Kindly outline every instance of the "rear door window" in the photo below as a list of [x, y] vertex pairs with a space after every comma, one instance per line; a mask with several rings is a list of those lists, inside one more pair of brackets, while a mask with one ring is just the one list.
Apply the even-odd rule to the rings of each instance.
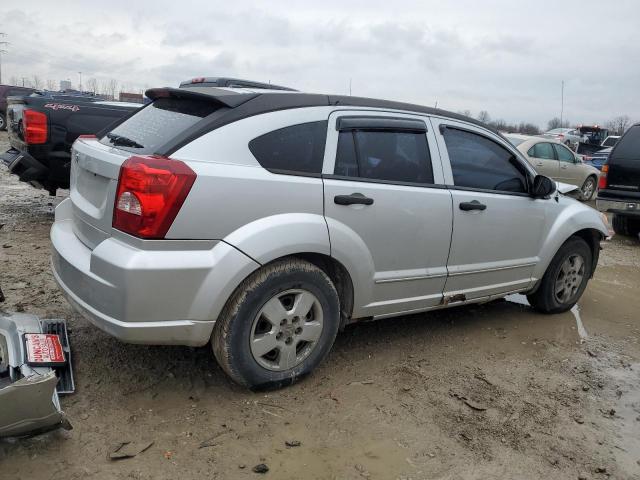
[[327, 130], [327, 121], [317, 121], [290, 126], [273, 131], [249, 141], [249, 149], [263, 167], [275, 173], [296, 174], [321, 174]]
[[552, 145], [546, 142], [542, 142], [536, 144], [528, 150], [528, 156], [541, 159], [556, 160]]
[[205, 101], [189, 99], [161, 98], [138, 111], [132, 116], [116, 127], [99, 141], [104, 144], [115, 146], [120, 149], [142, 154], [155, 153], [159, 148], [203, 119], [218, 109], [217, 105]]
[[425, 132], [388, 131], [346, 130], [340, 132], [339, 136], [334, 174], [339, 176], [367, 178], [367, 179], [408, 183], [433, 184], [433, 174], [430, 155]]
[[454, 185], [475, 189], [519, 193], [527, 193], [527, 179], [524, 168], [518, 161], [514, 154], [496, 142], [482, 135], [465, 130], [449, 127], [444, 129], [444, 136], [454, 180]]

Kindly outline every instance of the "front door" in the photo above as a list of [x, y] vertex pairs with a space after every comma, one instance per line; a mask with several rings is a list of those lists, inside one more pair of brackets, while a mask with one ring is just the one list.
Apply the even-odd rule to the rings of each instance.
[[534, 200], [527, 192], [533, 173], [509, 143], [485, 129], [465, 123], [433, 118], [434, 126], [438, 126], [437, 136], [443, 158], [443, 166], [453, 201], [453, 225], [452, 242], [447, 266], [449, 275], [444, 291], [445, 301], [453, 302], [488, 297], [526, 289], [531, 285], [534, 267], [538, 262], [545, 222], [544, 208], [546, 200]]
[[325, 162], [323, 170], [325, 205], [325, 216], [329, 230], [332, 255], [352, 271], [354, 292], [354, 317], [383, 316], [396, 313], [422, 310], [440, 303], [447, 275], [446, 264], [450, 244], [452, 217], [451, 193], [443, 186], [443, 174], [433, 131], [428, 128], [428, 117], [371, 111], [348, 110], [335, 112], [330, 116]]
[[540, 142], [535, 144], [529, 149], [527, 153], [530, 162], [534, 167], [538, 174], [546, 176], [553, 179], [558, 179], [560, 171], [559, 168], [559, 163], [555, 154], [552, 144], [548, 142]]
[[578, 164], [575, 155], [569, 149], [562, 145], [554, 144], [553, 146], [557, 154], [559, 162], [559, 169], [558, 180], [562, 182], [572, 184], [581, 187], [583, 174], [582, 169], [582, 163]]

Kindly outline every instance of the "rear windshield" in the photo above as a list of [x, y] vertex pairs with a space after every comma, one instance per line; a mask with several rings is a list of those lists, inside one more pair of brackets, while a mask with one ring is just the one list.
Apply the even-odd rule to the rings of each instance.
[[626, 160], [631, 159], [640, 160], [640, 125], [637, 125], [630, 128], [628, 132], [620, 139], [612, 153], [610, 161], [611, 163], [618, 159], [624, 159]]
[[518, 146], [519, 145], [525, 141], [525, 139], [522, 139], [509, 136], [506, 136], [507, 140], [514, 146]]
[[161, 98], [139, 111], [119, 125], [102, 138], [100, 142], [106, 145], [116, 146], [117, 148], [141, 154], [155, 153], [158, 148], [189, 128], [205, 117], [214, 112], [218, 107], [213, 104], [199, 100], [168, 98]]
[[602, 146], [609, 147], [615, 146], [615, 145], [619, 139], [618, 137], [607, 137], [603, 143]]

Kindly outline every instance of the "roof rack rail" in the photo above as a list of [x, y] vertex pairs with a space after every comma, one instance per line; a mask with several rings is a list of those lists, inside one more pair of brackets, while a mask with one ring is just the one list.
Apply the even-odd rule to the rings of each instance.
[[230, 87], [251, 88], [290, 91], [298, 91], [288, 87], [261, 82], [225, 77], [196, 77], [189, 80], [182, 81], [180, 84], [180, 88], [187, 87], [196, 87], [200, 86], [207, 87]]

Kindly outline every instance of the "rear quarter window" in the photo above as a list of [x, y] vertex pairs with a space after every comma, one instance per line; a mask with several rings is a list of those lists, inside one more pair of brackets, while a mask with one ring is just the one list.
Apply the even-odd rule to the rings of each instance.
[[254, 139], [249, 142], [249, 149], [261, 166], [274, 173], [301, 174], [321, 174], [327, 130], [327, 121], [317, 121], [290, 126], [267, 133]]
[[610, 163], [612, 163], [619, 159], [624, 159], [626, 160], [631, 159], [640, 160], [640, 125], [637, 125], [630, 128], [628, 132], [618, 141], [611, 155]]
[[122, 123], [110, 131], [108, 135], [122, 137], [136, 143], [139, 147], [119, 144], [106, 136], [99, 141], [104, 144], [115, 146], [120, 149], [142, 154], [154, 153], [162, 146], [197, 123], [204, 118], [216, 111], [219, 107], [215, 104], [200, 100], [189, 99], [161, 98], [141, 109]]

